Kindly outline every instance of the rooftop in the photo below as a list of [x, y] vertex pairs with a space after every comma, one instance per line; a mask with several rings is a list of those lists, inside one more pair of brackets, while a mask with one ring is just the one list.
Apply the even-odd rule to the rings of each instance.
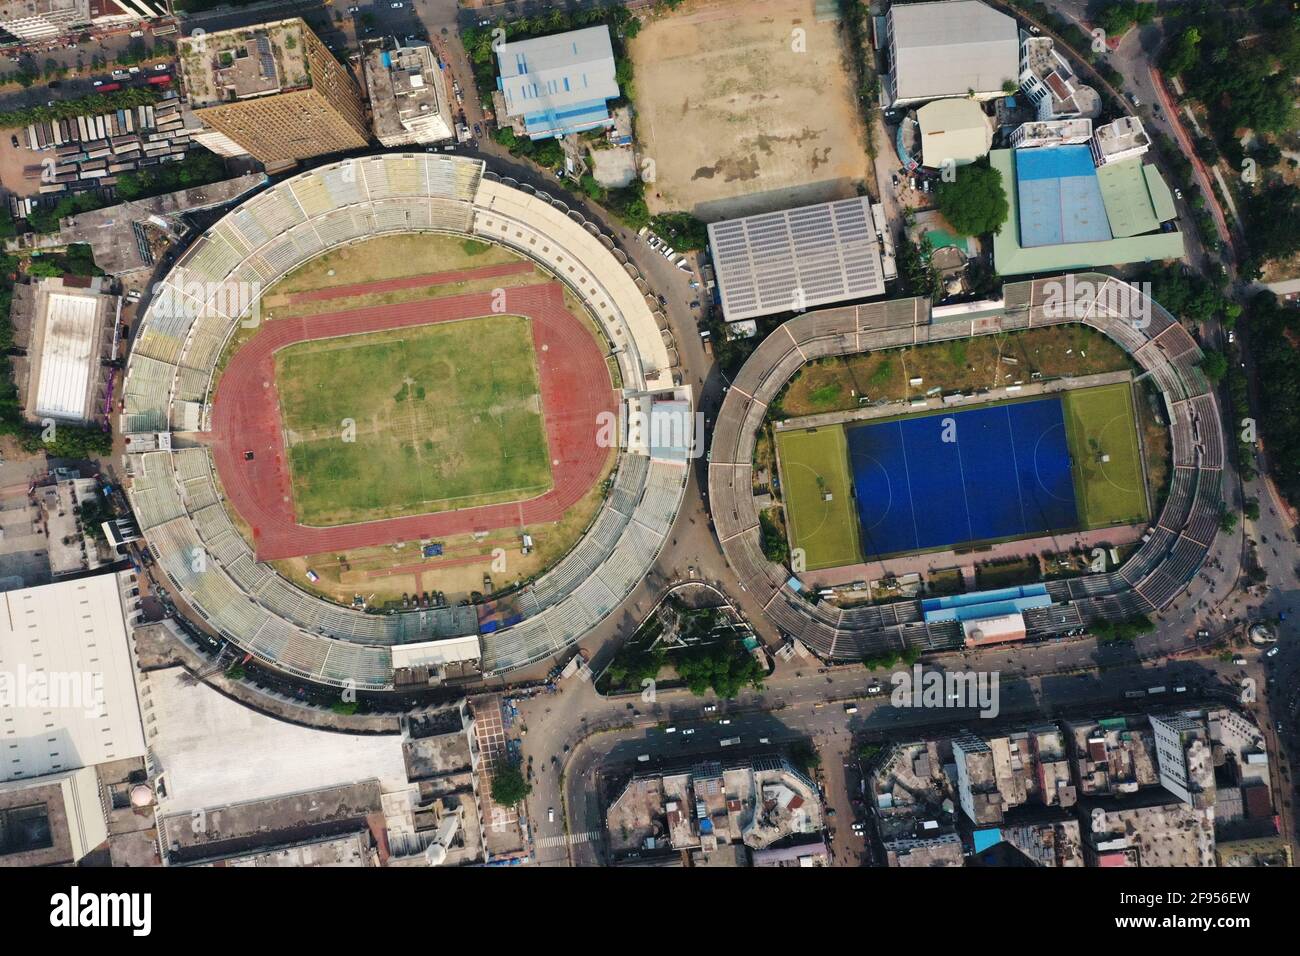
[[879, 247], [868, 197], [858, 197], [708, 224], [708, 234], [725, 317], [730, 322], [885, 294], [885, 285]]
[[917, 119], [920, 129], [924, 166], [941, 169], [946, 159], [957, 165], [966, 165], [987, 154], [993, 140], [993, 131], [989, 119], [976, 101], [963, 98], [954, 98], [933, 101], [917, 109]]
[[427, 43], [388, 50], [374, 49], [366, 56], [366, 78], [376, 137], [385, 145], [391, 146], [447, 140], [454, 136], [451, 114], [442, 71]]
[[1144, 148], [1150, 146], [1150, 140], [1139, 117], [1125, 115], [1110, 123], [1097, 127], [1094, 133], [1097, 147], [1103, 156], [1107, 156], [1138, 148]]
[[306, 25], [299, 17], [260, 25], [255, 28], [244, 28], [191, 35], [179, 41], [179, 57], [184, 85], [191, 107], [197, 109], [310, 86], [309, 68], [304, 54]]
[[892, 5], [889, 12], [895, 55], [893, 78], [895, 99], [906, 101], [965, 95], [972, 90], [978, 93], [1000, 93], [1006, 80], [1014, 81], [1018, 73], [1019, 51], [1018, 31], [1015, 20], [976, 0], [945, 0], [938, 2]]
[[1076, 241], [1034, 246], [1021, 243], [1022, 214], [1016, 186], [1015, 163], [1011, 150], [994, 150], [989, 154], [991, 165], [1002, 174], [1009, 203], [1008, 220], [994, 237], [995, 268], [1001, 275], [1017, 275], [1136, 262], [1152, 262], [1182, 257], [1185, 250], [1183, 236], [1179, 231], [1153, 233], [1131, 237], [1107, 238], [1097, 241]]
[[506, 116], [524, 118], [528, 132], [536, 138], [607, 123], [610, 117], [605, 102], [619, 96], [613, 52], [608, 27], [602, 25], [548, 36], [504, 43], [496, 50], [499, 69], [498, 87], [504, 97]]
[[122, 595], [127, 576], [110, 573], [0, 593], [0, 674], [14, 675], [0, 685], [0, 710], [6, 717], [0, 725], [0, 746], [5, 754], [0, 782], [33, 778], [145, 754], [145, 742]]

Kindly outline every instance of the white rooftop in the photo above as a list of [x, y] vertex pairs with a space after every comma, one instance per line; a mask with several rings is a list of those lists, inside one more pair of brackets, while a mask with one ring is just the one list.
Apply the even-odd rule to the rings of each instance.
[[1019, 37], [1016, 21], [976, 0], [942, 0], [938, 2], [892, 5], [889, 14], [896, 60], [892, 65], [896, 100], [911, 101], [951, 96], [966, 96], [971, 89], [978, 94], [998, 93], [1006, 80], [1015, 81], [1019, 73]]
[[120, 575], [112, 573], [0, 593], [0, 782], [38, 777], [144, 755], [145, 745], [121, 592], [125, 583]]
[[408, 787], [400, 735], [358, 735], [323, 731], [288, 723], [253, 710], [202, 683], [188, 686], [182, 681], [183, 669], [178, 667], [145, 674], [142, 683], [152, 710], [148, 744], [165, 778], [166, 794], [159, 802], [166, 815], [224, 806], [378, 779], [384, 792], [402, 791]]

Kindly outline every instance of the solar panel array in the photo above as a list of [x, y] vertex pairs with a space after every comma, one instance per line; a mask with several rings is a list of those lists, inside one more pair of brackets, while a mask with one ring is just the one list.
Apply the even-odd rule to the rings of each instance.
[[879, 246], [867, 197], [860, 197], [709, 224], [708, 229], [715, 270], [721, 291], [724, 314], [730, 322], [884, 294], [885, 288]]

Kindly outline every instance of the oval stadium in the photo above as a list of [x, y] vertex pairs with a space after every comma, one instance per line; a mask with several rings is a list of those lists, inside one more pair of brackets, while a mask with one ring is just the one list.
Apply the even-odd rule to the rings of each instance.
[[[904, 299], [816, 311], [794, 317], [764, 339], [747, 360], [722, 403], [710, 444], [709, 488], [718, 537], [730, 566], [778, 630], [829, 661], [847, 661], [915, 651], [939, 651], [963, 647], [962, 614], [952, 609], [962, 601], [927, 598], [843, 608], [812, 600], [799, 576], [766, 556], [754, 480], [756, 446], [771, 409], [798, 371], [822, 359], [973, 339], [980, 336], [1078, 323], [1104, 334], [1127, 354], [1158, 391], [1169, 426], [1172, 472], [1164, 505], [1121, 567], [1017, 589], [986, 591], [983, 597], [1023, 611], [1024, 629], [1030, 638], [1062, 635], [1100, 621], [1120, 622], [1166, 608], [1196, 576], [1219, 529], [1225, 449], [1216, 395], [1199, 367], [1203, 353], [1184, 327], [1137, 288], [1098, 273], [1007, 284], [1000, 302], [954, 307], [939, 316], [926, 299]], [[894, 554], [917, 554], [918, 534], [902, 547], [881, 544], [879, 558], [886, 571]], [[892, 488], [885, 476], [866, 479], [872, 488]], [[1076, 465], [1061, 452], [1065, 482]], [[819, 478], [814, 496], [832, 498]], [[901, 472], [906, 468], [906, 452], [892, 466]], [[787, 473], [784, 491], [789, 499], [793, 485]], [[1054, 299], [1062, 288], [1076, 292]]]
[[[689, 413], [689, 393], [675, 384], [676, 351], [639, 273], [596, 227], [547, 194], [489, 173], [478, 159], [395, 153], [348, 160], [295, 175], [246, 200], [195, 241], [154, 290], [136, 330], [123, 388], [121, 419], [131, 504], [148, 548], [193, 619], [274, 669], [327, 685], [381, 691], [507, 671], [544, 659], [573, 643], [616, 609], [656, 560], [685, 495], [688, 433], [663, 443], [635, 423], [662, 407]], [[486, 556], [494, 562], [477, 601], [427, 600], [441, 568], [480, 573]], [[414, 600], [374, 599], [389, 579], [416, 582]], [[386, 554], [389, 565], [359, 572], [356, 555]]]

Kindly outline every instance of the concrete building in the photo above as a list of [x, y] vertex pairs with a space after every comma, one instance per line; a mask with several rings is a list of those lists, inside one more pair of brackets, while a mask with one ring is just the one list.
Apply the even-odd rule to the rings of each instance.
[[[206, 129], [219, 134], [269, 167], [284, 167], [305, 158], [366, 147], [370, 136], [361, 93], [354, 79], [299, 17], [245, 28], [189, 36], [178, 44], [183, 87], [196, 116]], [[216, 152], [230, 148], [217, 137], [211, 137]], [[196, 139], [209, 146], [202, 133]]]
[[11, 312], [16, 342], [26, 349], [26, 355], [15, 364], [15, 380], [22, 398], [25, 417], [36, 423], [51, 421], [84, 424], [105, 415], [107, 374], [100, 363], [110, 349], [121, 308], [121, 298], [111, 292], [108, 278], [66, 276], [40, 279], [16, 287]]
[[90, 0], [9, 0], [0, 5], [0, 28], [24, 41], [39, 41], [49, 39], [90, 23]]
[[0, 784], [0, 867], [73, 866], [109, 838], [104, 799], [94, 767], [84, 767], [33, 779]]
[[1215, 800], [1215, 787], [1213, 757], [1209, 741], [1208, 730], [1203, 719], [1181, 714], [1169, 716], [1151, 716], [1150, 721], [1156, 745], [1157, 761], [1161, 785], [1193, 808], [1213, 807]]
[[952, 750], [957, 773], [957, 792], [962, 810], [971, 821], [979, 825], [1000, 822], [1003, 818], [1003, 800], [997, 784], [993, 751], [987, 742], [971, 734], [964, 734], [952, 739]]
[[28, 780], [144, 755], [145, 741], [127, 627], [138, 600], [130, 595], [135, 579], [131, 573], [110, 573], [0, 593], [0, 712], [6, 716], [0, 727], [0, 781]]
[[1088, 720], [1064, 723], [1069, 756], [1074, 766], [1081, 797], [1105, 797], [1136, 793], [1139, 789], [1159, 784], [1159, 776], [1156, 768], [1154, 739], [1145, 721], [1120, 717], [1101, 720]]
[[1049, 146], [1076, 145], [1088, 143], [1093, 134], [1092, 120], [1085, 118], [1071, 118], [1073, 119], [1037, 121], [1022, 124], [1013, 131], [1010, 138], [1010, 145], [1015, 149], [1031, 148]]
[[893, 4], [887, 16], [887, 38], [892, 72], [882, 77], [885, 107], [905, 106], [940, 98], [972, 96], [982, 101], [1005, 94], [1005, 86], [1016, 82], [1019, 45], [1016, 20], [976, 0], [944, 0], [940, 2]]
[[786, 312], [801, 311], [828, 304], [884, 295], [885, 283], [879, 244], [868, 197], [860, 197], [712, 223], [707, 228], [724, 315], [730, 323]]
[[1101, 867], [1209, 867], [1216, 866], [1214, 816], [1214, 807], [1195, 809], [1182, 802], [1129, 808], [1093, 810], [1088, 819], [1089, 833], [1085, 847], [1090, 864]]
[[884, 843], [888, 866], [906, 868], [951, 867], [961, 867], [965, 865], [965, 855], [960, 837], [955, 833], [946, 833], [931, 837], [920, 837], [891, 840]]
[[1094, 89], [1079, 80], [1067, 61], [1054, 47], [1052, 38], [1022, 34], [1019, 59], [1019, 83], [1021, 89], [1036, 106], [1038, 120], [1081, 118], [1096, 119], [1100, 114], [1102, 105], [1100, 97]]
[[1097, 127], [1090, 139], [1090, 146], [1095, 165], [1101, 167], [1107, 164], [1136, 158], [1145, 154], [1150, 146], [1150, 138], [1145, 132], [1142, 122], [1137, 116], [1123, 116], [1110, 123]]
[[499, 70], [497, 99], [500, 103], [499, 115], [511, 121], [517, 132], [535, 140], [613, 126], [607, 102], [619, 96], [615, 63], [608, 27], [604, 25], [502, 44], [496, 51]]
[[948, 98], [925, 104], [916, 111], [920, 134], [923, 166], [937, 169], [970, 164], [987, 154], [993, 142], [993, 130], [989, 118], [975, 101], [963, 98]]
[[441, 67], [428, 44], [419, 44], [386, 50], [375, 46], [364, 59], [366, 80], [376, 138], [387, 147], [443, 142], [455, 138], [453, 118]]

